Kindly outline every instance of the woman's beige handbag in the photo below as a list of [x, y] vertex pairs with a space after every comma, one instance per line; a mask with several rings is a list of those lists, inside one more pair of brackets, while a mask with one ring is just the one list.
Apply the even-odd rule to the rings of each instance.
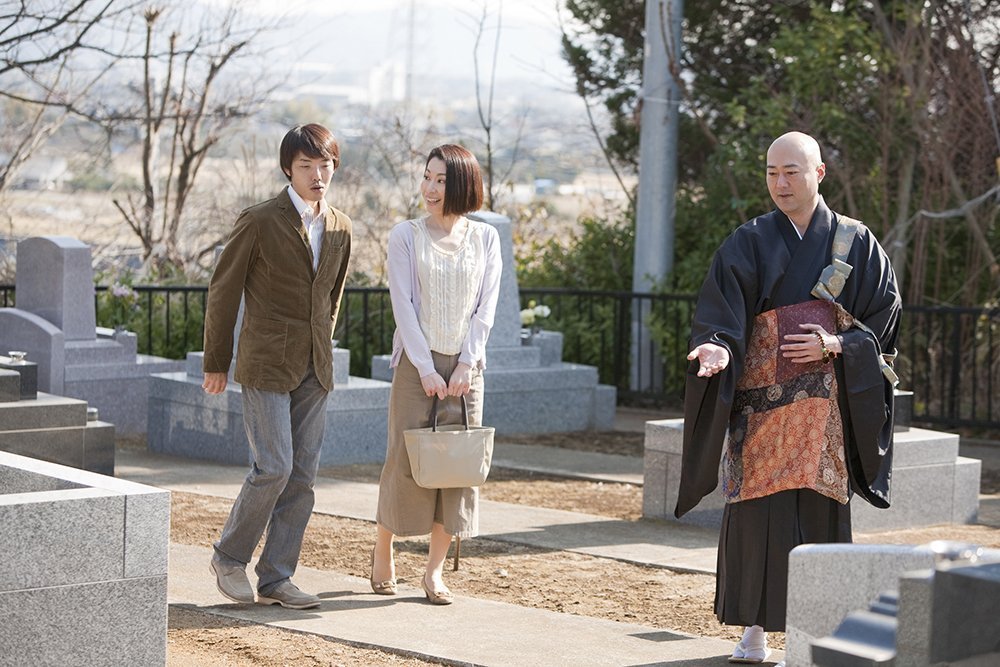
[[404, 430], [404, 439], [413, 477], [417, 485], [426, 488], [459, 488], [479, 486], [486, 480], [491, 464], [495, 431], [493, 427], [469, 426], [467, 402], [462, 395], [462, 425], [438, 425], [438, 404], [436, 395], [432, 405], [432, 427]]

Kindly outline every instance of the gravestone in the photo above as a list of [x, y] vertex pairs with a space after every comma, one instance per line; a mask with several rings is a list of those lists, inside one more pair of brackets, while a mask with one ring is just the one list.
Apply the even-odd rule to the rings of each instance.
[[838, 544], [810, 544], [797, 547], [789, 554], [788, 601], [786, 617], [786, 662], [791, 665], [809, 665], [812, 642], [833, 632], [842, 619], [853, 610], [865, 608], [883, 591], [895, 588], [901, 574], [913, 570], [933, 568], [936, 555], [929, 549], [905, 545]]
[[[510, 219], [502, 215], [480, 211], [467, 216], [491, 224], [499, 233], [503, 266], [498, 304], [486, 351], [486, 360], [483, 422], [503, 434], [560, 432], [584, 430], [608, 430], [613, 429], [617, 388], [599, 383], [597, 369], [592, 366], [562, 362], [562, 333], [544, 331], [522, 341], [519, 298]], [[390, 355], [379, 355], [372, 358], [372, 377], [391, 383]]]
[[[1000, 550], [950, 542], [932, 542], [909, 550], [922, 554], [918, 560], [930, 559], [930, 563], [907, 563], [900, 559], [913, 559], [901, 552], [908, 547], [896, 547], [898, 560], [881, 573], [879, 582], [864, 581], [865, 570], [861, 572], [862, 583], [849, 580], [857, 562], [855, 545], [837, 545], [842, 551], [832, 566], [841, 572], [841, 580], [856, 591], [867, 584], [870, 603], [860, 604], [837, 620], [827, 635], [812, 639], [804, 647], [800, 636], [786, 635], [788, 664], [813, 665], [820, 667], [849, 667], [882, 664], [897, 667], [930, 667], [938, 665], [965, 665], [975, 667], [1000, 664]], [[805, 589], [840, 583], [821, 573], [818, 579], [797, 576], [796, 583]], [[797, 623], [792, 604], [792, 579], [790, 575], [788, 624]], [[836, 587], [837, 595], [813, 602], [830, 608], [829, 598], [842, 599], [842, 589]], [[885, 582], [885, 574], [893, 575], [893, 581]], [[809, 555], [800, 552], [799, 558], [810, 559]]]
[[20, 400], [20, 375], [16, 371], [0, 369], [0, 403], [6, 403]]
[[4, 564], [0, 572], [0, 665], [164, 665], [166, 661], [167, 599], [167, 561], [170, 505], [167, 491], [0, 451], [0, 520], [4, 537]]
[[[945, 523], [974, 523], [978, 516], [981, 461], [959, 456], [959, 435], [911, 427], [908, 420], [911, 413], [906, 407], [895, 424], [890, 509], [877, 509], [855, 495], [851, 502], [852, 525], [855, 532], [870, 532], [927, 526]], [[683, 443], [683, 419], [647, 421], [644, 459], [643, 514], [646, 518], [668, 519], [696, 525], [715, 527], [720, 526], [725, 500], [718, 488], [678, 521], [673, 515], [679, 486]], [[907, 406], [912, 400], [912, 393], [901, 392], [901, 404]]]
[[56, 236], [27, 238], [17, 244], [16, 308], [0, 308], [0, 351], [13, 350], [26, 352], [28, 359], [37, 364], [37, 389], [47, 393], [78, 398], [99, 409], [103, 418], [116, 424], [119, 433], [127, 435], [145, 435], [149, 374], [181, 369], [184, 362], [137, 354], [136, 337], [133, 333], [98, 329], [95, 325], [95, 296], [90, 248], [76, 239]]
[[18, 308], [35, 314], [50, 322], [63, 332], [66, 341], [89, 341], [95, 338], [96, 316], [93, 308], [94, 290], [90, 248], [75, 238], [54, 236], [29, 238], [17, 243], [16, 295]]

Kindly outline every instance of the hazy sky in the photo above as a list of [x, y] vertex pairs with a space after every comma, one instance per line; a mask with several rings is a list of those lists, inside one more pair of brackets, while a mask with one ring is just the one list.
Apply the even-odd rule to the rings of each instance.
[[[478, 24], [485, 6], [487, 16], [479, 50], [481, 77], [487, 76], [492, 62], [498, 14], [502, 19], [497, 73], [498, 79], [520, 79], [529, 87], [569, 88], [570, 72], [560, 56], [557, 0], [463, 0], [415, 0], [413, 16], [413, 70], [415, 79], [426, 77], [474, 77], [472, 54]], [[295, 25], [296, 37], [288, 41], [286, 57], [296, 60], [335, 63], [347, 70], [365, 70], [393, 58], [406, 59], [411, 0], [328, 0], [323, 2], [256, 0], [256, 9], [271, 15], [280, 8]]]

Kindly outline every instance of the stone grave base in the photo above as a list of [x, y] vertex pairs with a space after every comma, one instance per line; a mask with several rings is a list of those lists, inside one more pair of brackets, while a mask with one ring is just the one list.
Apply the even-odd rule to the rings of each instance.
[[[981, 461], [958, 456], [959, 435], [917, 428], [909, 428], [894, 433], [894, 453], [891, 488], [891, 508], [878, 510], [856, 496], [852, 500], [852, 525], [855, 532], [874, 532], [927, 526], [945, 523], [974, 523], [978, 515]], [[683, 436], [683, 418], [646, 422], [644, 466], [643, 517], [673, 520], [679, 484]], [[720, 525], [724, 500], [718, 488], [679, 521], [692, 524], [715, 527]]]
[[[562, 362], [562, 333], [541, 331], [517, 348], [487, 348], [487, 369], [484, 373], [484, 425], [494, 427], [500, 434], [539, 433], [552, 433], [591, 430], [611, 430], [614, 426], [617, 391], [614, 386], [598, 384], [597, 367]], [[390, 355], [379, 355], [372, 358], [372, 377], [391, 383]]]
[[147, 412], [149, 378], [152, 374], [178, 371], [184, 367], [184, 362], [136, 353], [136, 335], [131, 332], [98, 328], [97, 340], [66, 342], [64, 388], [60, 393], [87, 401], [90, 406], [98, 408], [100, 419], [114, 423], [119, 434], [137, 436], [147, 434]]
[[[245, 465], [250, 461], [249, 446], [245, 432], [240, 385], [231, 381], [222, 395], [209, 396], [201, 389], [203, 353], [189, 353], [187, 371], [152, 375], [149, 381], [149, 418], [148, 447], [151, 451], [169, 455], [208, 460], [226, 464]], [[327, 421], [320, 466], [383, 462], [386, 451], [388, 403], [390, 385], [384, 382], [348, 376], [349, 350], [334, 349], [334, 390], [330, 395], [327, 407]]]
[[102, 421], [88, 420], [88, 405], [86, 401], [38, 392], [36, 398], [9, 402], [0, 402], [0, 450], [106, 475], [114, 475], [115, 445], [115, 426]]
[[0, 570], [0, 622], [4, 658], [25, 665], [163, 665], [166, 660], [167, 600], [167, 564], [170, 505], [170, 492], [8, 453], [0, 452], [0, 520], [4, 533], [4, 565]]

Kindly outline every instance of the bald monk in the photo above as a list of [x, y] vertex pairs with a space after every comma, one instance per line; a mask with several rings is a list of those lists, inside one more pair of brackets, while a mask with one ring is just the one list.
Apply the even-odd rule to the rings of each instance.
[[777, 137], [766, 153], [766, 183], [776, 209], [739, 226], [718, 248], [699, 295], [693, 322], [686, 391], [682, 475], [675, 515], [680, 518], [720, 484], [726, 500], [719, 540], [715, 611], [721, 623], [746, 627], [729, 662], [758, 663], [767, 659], [766, 633], [785, 630], [788, 554], [799, 543], [852, 542], [849, 499], [855, 492], [877, 507], [889, 507], [894, 373], [889, 365], [895, 349], [901, 304], [891, 263], [871, 232], [860, 222], [830, 211], [818, 189], [827, 172], [816, 139], [797, 131]]

